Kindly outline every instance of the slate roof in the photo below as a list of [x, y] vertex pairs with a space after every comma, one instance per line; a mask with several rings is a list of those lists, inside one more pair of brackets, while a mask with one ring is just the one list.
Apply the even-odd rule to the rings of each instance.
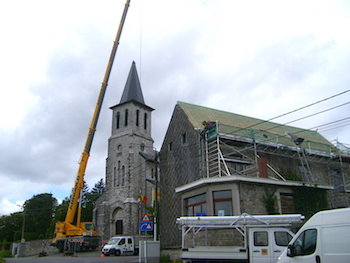
[[124, 89], [120, 102], [120, 104], [122, 104], [130, 101], [134, 101], [138, 102], [142, 104], [145, 104], [141, 88], [135, 63], [133, 60], [129, 73]]
[[152, 112], [154, 109], [146, 105], [144, 100], [142, 91], [137, 71], [136, 66], [134, 61], [133, 61], [131, 66], [127, 80], [124, 88], [120, 102], [120, 103], [114, 106], [110, 107], [110, 109], [112, 109], [117, 106], [120, 105], [130, 102], [132, 102], [144, 107]]
[[205, 107], [183, 102], [177, 102], [177, 105], [183, 110], [193, 127], [202, 129], [204, 128], [203, 121], [207, 121], [218, 122], [218, 130], [219, 134], [224, 134], [236, 136], [243, 138], [252, 139], [258, 142], [277, 144], [294, 147], [294, 145], [290, 137], [285, 134], [290, 133], [296, 136], [303, 138], [304, 142], [300, 146], [301, 148], [328, 153], [337, 153], [337, 148], [320, 134], [316, 131], [280, 124], [238, 114]]

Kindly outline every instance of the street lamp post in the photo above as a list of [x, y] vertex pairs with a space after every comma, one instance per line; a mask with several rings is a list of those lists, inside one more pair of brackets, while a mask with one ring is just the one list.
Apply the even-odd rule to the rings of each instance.
[[23, 210], [23, 218], [22, 222], [21, 237], [20, 243], [18, 247], [18, 255], [21, 256], [21, 252], [22, 252], [21, 246], [25, 243], [24, 235], [25, 225], [25, 210], [23, 204], [22, 206], [18, 205], [16, 205], [22, 208]]
[[16, 205], [19, 207], [23, 209], [23, 219], [22, 223], [21, 236], [21, 243], [23, 243], [24, 237], [25, 221], [25, 212], [23, 204], [22, 206], [20, 205]]
[[21, 238], [21, 242], [22, 244], [24, 240], [24, 236], [25, 222], [25, 212], [23, 209], [23, 216], [22, 229]]

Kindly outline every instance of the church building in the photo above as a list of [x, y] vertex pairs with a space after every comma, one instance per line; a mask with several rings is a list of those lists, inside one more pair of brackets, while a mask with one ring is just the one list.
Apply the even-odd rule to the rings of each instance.
[[97, 230], [104, 240], [108, 239], [112, 236], [117, 235], [135, 235], [139, 233], [139, 224], [140, 218], [146, 213], [146, 207], [153, 206], [152, 197], [152, 192], [154, 186], [145, 179], [151, 181], [155, 174], [155, 169], [154, 164], [146, 161], [145, 156], [155, 158], [155, 152], [153, 146], [153, 140], [151, 136], [151, 114], [154, 109], [146, 105], [144, 100], [135, 63], [133, 61], [119, 104], [111, 107], [112, 113], [112, 128], [111, 135], [108, 141], [108, 156], [106, 160], [106, 190], [96, 203], [94, 211], [94, 220]]
[[[104, 241], [116, 235], [140, 235], [140, 221], [146, 212], [157, 211], [158, 200], [160, 213], [156, 221], [162, 249], [181, 249], [182, 233], [175, 221], [182, 216], [236, 216], [246, 213], [254, 215], [300, 213], [307, 217], [320, 210], [341, 207], [350, 207], [350, 152], [342, 150], [330, 142], [316, 131], [282, 124], [179, 101], [175, 106], [160, 152], [154, 150], [151, 134], [151, 114], [153, 109], [145, 104], [135, 64], [132, 63], [120, 102], [112, 108], [112, 129], [108, 144], [108, 156], [106, 162], [106, 190], [96, 203], [93, 218], [96, 228]], [[162, 192], [160, 201], [155, 193], [160, 187]]]

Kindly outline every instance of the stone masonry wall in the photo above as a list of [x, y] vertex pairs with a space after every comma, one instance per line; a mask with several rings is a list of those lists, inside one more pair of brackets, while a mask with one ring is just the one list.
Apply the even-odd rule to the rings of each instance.
[[47, 239], [43, 240], [28, 241], [22, 244], [23, 243], [15, 243], [14, 246], [13, 252], [13, 256], [23, 257], [39, 255], [42, 251], [46, 252], [49, 255], [53, 253], [57, 253], [58, 249], [55, 247], [50, 246], [51, 240]]
[[[161, 211], [167, 211], [161, 213], [160, 224], [161, 244], [162, 248], [175, 248], [181, 246], [181, 232], [175, 224], [176, 218], [182, 216], [181, 207], [181, 196], [175, 192], [175, 188], [196, 180], [200, 179], [199, 164], [199, 135], [190, 124], [186, 116], [180, 108], [176, 106], [161, 149], [160, 154], [161, 196]], [[183, 136], [185, 136], [185, 141], [183, 141]]]

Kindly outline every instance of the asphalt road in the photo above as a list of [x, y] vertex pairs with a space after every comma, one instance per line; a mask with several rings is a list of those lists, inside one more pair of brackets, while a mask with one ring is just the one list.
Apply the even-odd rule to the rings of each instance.
[[88, 251], [90, 252], [82, 252], [76, 253], [72, 256], [64, 256], [58, 253], [52, 254], [45, 257], [34, 257], [12, 258], [6, 258], [5, 261], [7, 263], [61, 263], [97, 263], [102, 262], [107, 263], [111, 262], [120, 263], [139, 263], [139, 256], [118, 256], [120, 257], [113, 256], [105, 257], [101, 257], [101, 252], [97, 251], [92, 251], [94, 252]]

